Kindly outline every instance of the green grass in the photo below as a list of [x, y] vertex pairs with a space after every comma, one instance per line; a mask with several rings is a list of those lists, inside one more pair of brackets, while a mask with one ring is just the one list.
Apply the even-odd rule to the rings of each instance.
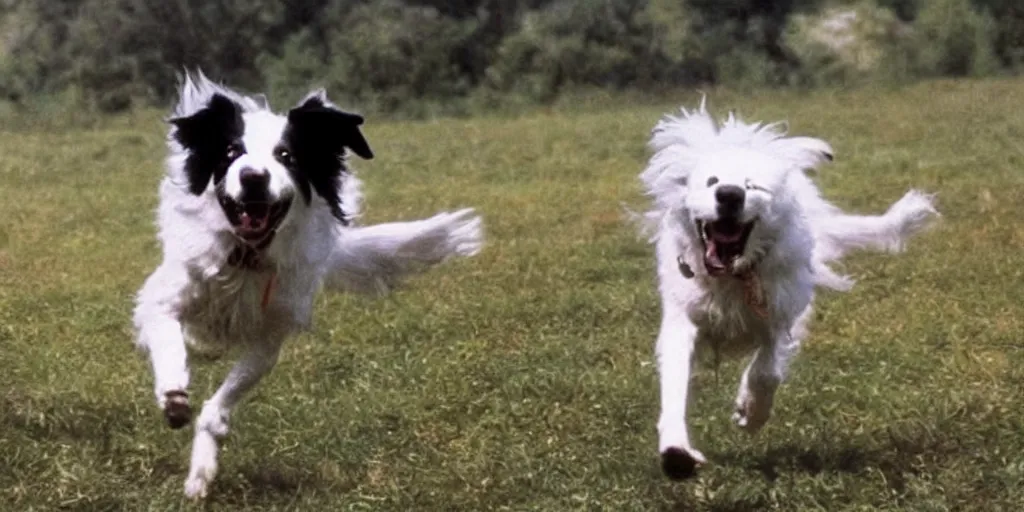
[[[732, 427], [728, 414], [743, 361], [703, 366], [695, 376], [690, 425], [696, 444], [712, 461], [695, 481], [671, 484], [660, 475], [656, 453], [657, 382], [652, 357], [659, 316], [650, 250], [623, 221], [621, 203], [641, 204], [635, 177], [644, 164], [646, 135], [660, 115], [696, 94], [632, 105], [597, 104], [503, 117], [401, 123], [369, 122], [365, 130], [379, 158], [357, 164], [367, 184], [369, 222], [419, 217], [471, 204], [484, 214], [490, 241], [482, 254], [415, 279], [408, 288], [382, 301], [334, 295], [319, 298], [314, 329], [286, 344], [280, 364], [236, 412], [207, 508], [261, 510], [1020, 510], [1024, 501], [1024, 261], [1024, 227], [1019, 218], [1024, 187], [1024, 80], [931, 83], [897, 90], [712, 95], [714, 107], [738, 109], [747, 119], [789, 119], [792, 133], [820, 136], [833, 143], [838, 158], [817, 179], [827, 195], [845, 208], [879, 213], [911, 186], [937, 192], [944, 220], [899, 257], [864, 255], [849, 258], [845, 270], [860, 279], [851, 294], [822, 293], [812, 334], [778, 398], [773, 420], [753, 439]], [[130, 321], [133, 294], [159, 260], [152, 215], [162, 166], [164, 129], [157, 112], [75, 128], [51, 117], [0, 135], [0, 506], [8, 510], [166, 510], [190, 506], [181, 498], [191, 432], [168, 430], [153, 402], [147, 361], [133, 349]], [[224, 376], [228, 361], [192, 365], [196, 400], [207, 396]]]

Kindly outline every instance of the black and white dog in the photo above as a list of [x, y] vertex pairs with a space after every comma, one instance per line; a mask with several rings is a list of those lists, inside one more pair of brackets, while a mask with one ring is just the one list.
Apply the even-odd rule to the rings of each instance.
[[321, 90], [310, 94], [284, 116], [274, 113], [262, 96], [246, 96], [219, 85], [199, 73], [186, 76], [170, 124], [166, 175], [159, 188], [158, 224], [164, 259], [139, 291], [134, 316], [138, 345], [148, 351], [152, 364], [157, 402], [172, 429], [188, 425], [192, 415], [187, 392], [189, 380], [186, 345], [239, 349], [241, 357], [218, 390], [204, 404], [196, 421], [190, 469], [184, 492], [190, 497], [205, 497], [217, 468], [217, 439], [227, 434], [231, 408], [275, 365], [281, 345], [289, 335], [309, 325], [315, 296], [320, 287], [372, 293], [386, 291], [403, 276], [455, 256], [472, 256], [483, 244], [482, 221], [470, 208], [417, 221], [353, 227], [360, 203], [360, 183], [345, 163], [349, 151], [367, 160], [374, 155], [360, 130], [363, 118], [336, 108]]

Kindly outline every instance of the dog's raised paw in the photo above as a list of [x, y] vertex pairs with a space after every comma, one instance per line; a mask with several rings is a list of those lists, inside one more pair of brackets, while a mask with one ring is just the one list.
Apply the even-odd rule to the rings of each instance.
[[171, 429], [179, 429], [189, 424], [192, 418], [192, 411], [188, 401], [188, 396], [186, 392], [182, 391], [171, 391], [166, 393], [166, 401], [164, 405], [164, 412], [165, 418]]
[[484, 243], [484, 235], [482, 218], [475, 214], [475, 209], [467, 208], [448, 214], [448, 238], [447, 243], [450, 256], [473, 256], [479, 253]]
[[751, 405], [747, 406], [742, 406], [738, 405], [732, 416], [732, 420], [736, 426], [752, 435], [757, 433], [765, 426], [771, 415], [769, 407]]
[[193, 500], [199, 500], [204, 499], [208, 495], [209, 481], [203, 478], [197, 477], [191, 477], [186, 481], [184, 493], [186, 497]]
[[703, 456], [699, 452], [693, 451], [688, 451], [681, 448], [674, 447], [670, 447], [661, 453], [661, 464], [663, 473], [670, 479], [676, 481], [688, 479], [695, 476], [698, 468], [706, 462]]

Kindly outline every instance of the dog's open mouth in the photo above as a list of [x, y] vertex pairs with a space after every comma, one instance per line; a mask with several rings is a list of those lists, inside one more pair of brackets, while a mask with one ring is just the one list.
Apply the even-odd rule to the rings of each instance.
[[705, 251], [704, 256], [705, 267], [710, 275], [717, 276], [724, 274], [731, 270], [734, 261], [744, 253], [749, 238], [753, 230], [756, 220], [745, 223], [730, 219], [723, 219], [715, 221], [697, 221], [697, 229], [701, 236]]
[[291, 198], [285, 198], [275, 202], [259, 201], [237, 201], [226, 195], [219, 195], [218, 199], [229, 221], [234, 228], [235, 233], [244, 243], [260, 250], [270, 244], [277, 229], [290, 209]]

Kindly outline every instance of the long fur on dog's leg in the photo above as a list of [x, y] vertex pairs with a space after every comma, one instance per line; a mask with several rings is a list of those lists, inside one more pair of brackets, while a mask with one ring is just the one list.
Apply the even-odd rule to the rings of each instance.
[[790, 362], [799, 349], [799, 340], [792, 338], [788, 332], [779, 332], [771, 342], [758, 348], [754, 356], [743, 373], [737, 394], [734, 413], [732, 418], [735, 424], [750, 433], [754, 433], [760, 430], [770, 418], [775, 392], [785, 378]]
[[181, 274], [165, 268], [160, 268], [149, 277], [138, 295], [133, 317], [137, 335], [136, 344], [147, 351], [151, 361], [154, 383], [154, 391], [158, 405], [164, 412], [166, 420], [171, 428], [181, 428], [191, 420], [192, 413], [188, 400], [187, 388], [189, 383], [189, 373], [187, 363], [187, 353], [181, 325], [177, 319], [174, 310], [181, 283], [175, 282], [172, 276]]
[[736, 398], [735, 409], [732, 419], [736, 425], [751, 433], [758, 431], [769, 419], [775, 392], [781, 382], [781, 377], [774, 372], [775, 364], [772, 346], [761, 346], [757, 351], [743, 373]]
[[814, 222], [817, 242], [816, 251], [824, 262], [837, 259], [853, 250], [866, 249], [889, 252], [899, 252], [911, 237], [928, 226], [931, 219], [938, 214], [932, 196], [912, 189], [889, 208], [886, 214], [875, 216], [836, 214]]
[[797, 354], [803, 340], [809, 332], [809, 323], [813, 314], [813, 295], [807, 299], [807, 306], [797, 317], [791, 326], [773, 328], [774, 334], [757, 351], [742, 376], [737, 395], [732, 419], [736, 425], [752, 434], [760, 430], [770, 418], [775, 392], [785, 379], [788, 373], [790, 364]]
[[475, 214], [473, 209], [465, 209], [450, 213], [442, 213], [427, 219], [417, 221], [388, 223], [345, 230], [340, 237], [331, 261], [325, 283], [326, 287], [345, 291], [374, 294], [386, 293], [399, 284], [404, 277], [457, 256], [472, 256], [480, 251], [484, 238], [481, 218]]
[[185, 494], [190, 498], [198, 499], [206, 496], [217, 471], [217, 457], [218, 449], [217, 440], [226, 436], [229, 430], [228, 420], [231, 412], [243, 395], [259, 382], [275, 366], [279, 353], [280, 343], [253, 344], [230, 371], [225, 380], [212, 397], [205, 402], [199, 417], [196, 422], [189, 473], [185, 483]]
[[669, 305], [665, 309], [657, 344], [656, 351], [661, 391], [661, 414], [658, 422], [659, 444], [663, 472], [670, 478], [676, 480], [688, 478], [694, 475], [698, 467], [706, 462], [705, 456], [691, 446], [686, 419], [686, 413], [692, 361], [697, 330], [684, 313]]

